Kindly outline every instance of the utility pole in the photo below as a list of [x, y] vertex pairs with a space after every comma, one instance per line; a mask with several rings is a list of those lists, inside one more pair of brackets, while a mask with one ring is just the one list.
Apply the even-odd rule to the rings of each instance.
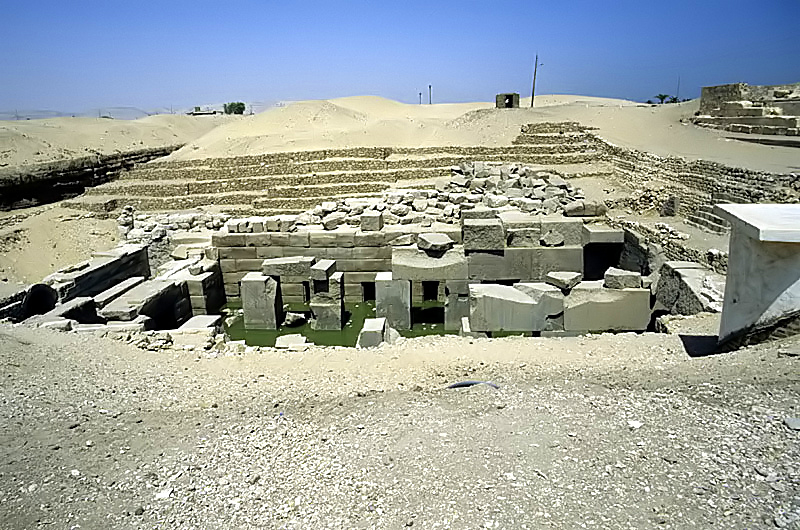
[[676, 95], [676, 99], [680, 102], [680, 76], [678, 76], [677, 85]]
[[533, 80], [532, 85], [531, 108], [534, 108], [535, 91], [536, 80], [538, 67], [539, 63], [538, 62], [538, 53], [537, 51], [535, 58], [535, 62]]
[[429, 105], [432, 104], [432, 85], [429, 84]]

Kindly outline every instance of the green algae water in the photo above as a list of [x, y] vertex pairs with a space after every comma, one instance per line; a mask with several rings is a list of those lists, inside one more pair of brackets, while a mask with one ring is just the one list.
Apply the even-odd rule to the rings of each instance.
[[[311, 324], [307, 322], [300, 326], [284, 326], [277, 330], [245, 329], [244, 319], [238, 318], [224, 328], [231, 340], [244, 340], [248, 346], [275, 346], [275, 341], [279, 336], [298, 334], [303, 335], [308, 341], [321, 346], [355, 346], [365, 319], [375, 317], [375, 301], [347, 303], [344, 305], [347, 322], [341, 331], [318, 331], [311, 328]], [[454, 331], [444, 331], [444, 304], [440, 302], [425, 302], [411, 309], [411, 319], [413, 323], [411, 329], [398, 331], [401, 336], [410, 338], [431, 335], [458, 334]], [[306, 304], [289, 304], [288, 311], [295, 313], [303, 313], [307, 319], [312, 315]], [[241, 304], [228, 304], [223, 312], [230, 314], [241, 308]]]
[[[238, 318], [225, 328], [231, 340], [244, 340], [248, 346], [274, 346], [277, 337], [292, 334], [301, 334], [310, 342], [317, 345], [354, 347], [365, 320], [369, 318], [375, 318], [375, 301], [345, 303], [346, 323], [342, 331], [320, 331], [312, 329], [309, 321], [299, 326], [290, 327], [284, 326], [277, 330], [245, 330], [243, 319]], [[432, 335], [458, 334], [453, 331], [445, 331], [443, 322], [444, 306], [443, 302], [425, 302], [412, 308], [412, 329], [399, 331], [400, 335], [407, 338]], [[310, 310], [306, 304], [290, 304], [287, 311], [301, 313], [310, 319]], [[241, 304], [228, 304], [224, 311], [228, 315], [241, 308]]]

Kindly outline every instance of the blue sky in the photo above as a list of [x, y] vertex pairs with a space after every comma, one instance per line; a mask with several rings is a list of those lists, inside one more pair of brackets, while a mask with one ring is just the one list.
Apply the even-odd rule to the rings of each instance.
[[758, 2], [703, 0], [662, 2], [620, 1], [377, 1], [159, 1], [4, 0], [0, 5], [0, 73], [0, 109], [43, 109], [75, 111], [105, 106], [167, 107], [233, 101], [313, 99], [372, 94], [412, 103], [432, 84], [434, 102], [491, 101], [497, 92], [515, 91], [529, 96], [534, 54], [541, 56], [536, 93], [567, 93], [645, 100], [660, 92], [674, 94], [681, 77], [681, 97], [699, 97], [700, 86], [743, 81], [754, 84], [800, 83], [800, 0], [765, 0]]

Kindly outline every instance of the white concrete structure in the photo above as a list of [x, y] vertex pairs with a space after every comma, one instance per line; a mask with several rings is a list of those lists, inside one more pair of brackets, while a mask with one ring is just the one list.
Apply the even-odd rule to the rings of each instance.
[[719, 336], [719, 341], [724, 342], [739, 335], [770, 326], [780, 319], [800, 314], [800, 204], [725, 204], [716, 206], [715, 213], [732, 224], [727, 278]]

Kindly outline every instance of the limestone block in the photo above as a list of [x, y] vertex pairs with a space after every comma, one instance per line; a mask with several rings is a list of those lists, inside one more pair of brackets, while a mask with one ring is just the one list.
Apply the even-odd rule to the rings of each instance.
[[498, 213], [496, 209], [488, 208], [482, 205], [479, 205], [474, 208], [470, 209], [462, 209], [461, 213], [461, 217], [462, 223], [469, 219], [495, 219], [497, 214]]
[[549, 272], [563, 271], [583, 273], [583, 248], [580, 246], [566, 246], [562, 247], [543, 247], [539, 249], [539, 270], [542, 278]]
[[376, 316], [384, 317], [391, 328], [402, 330], [411, 329], [411, 282], [408, 280], [394, 279], [392, 272], [380, 272], [375, 275], [375, 306]]
[[219, 255], [221, 259], [240, 259], [257, 258], [255, 247], [219, 247]]
[[563, 329], [564, 295], [561, 289], [543, 282], [533, 282], [529, 283], [520, 283], [514, 284], [514, 288], [519, 290], [531, 298], [536, 304], [536, 308], [534, 316], [532, 331], [541, 331], [553, 329]]
[[546, 234], [547, 232], [552, 230], [563, 237], [565, 246], [583, 245], [583, 221], [579, 218], [571, 218], [555, 215], [541, 217], [541, 230], [542, 234]]
[[142, 276], [135, 276], [126, 279], [103, 292], [93, 297], [97, 308], [100, 309], [104, 307], [113, 300], [141, 283], [146, 279]]
[[469, 316], [469, 283], [466, 281], [460, 281], [450, 280], [445, 283], [445, 295], [444, 322], [445, 330], [450, 331], [460, 331], [462, 318]]
[[384, 225], [383, 212], [371, 210], [363, 213], [360, 217], [360, 227], [362, 232], [369, 232], [380, 231]]
[[540, 265], [540, 248], [528, 248], [506, 247], [504, 254], [504, 267], [502, 276], [497, 277], [497, 279], [516, 280], [537, 280], [541, 278]]
[[[488, 280], [492, 281], [510, 279], [522, 279], [514, 277], [511, 271], [504, 252], [487, 252], [473, 251], [466, 256], [467, 264], [467, 279], [474, 280]], [[464, 279], [462, 278], [453, 278], [456, 279]]]
[[529, 331], [533, 329], [536, 312], [536, 304], [533, 299], [514, 287], [496, 284], [473, 284], [469, 286], [470, 312], [469, 322], [473, 331]]
[[655, 289], [656, 300], [672, 314], [692, 315], [702, 311], [711, 312], [719, 312], [722, 308], [723, 294], [725, 290], [725, 277], [707, 269], [698, 263], [679, 261], [666, 261], [659, 271], [659, 278]]
[[381, 247], [355, 247], [352, 252], [351, 257], [356, 260], [365, 259], [391, 259], [392, 253], [392, 248], [388, 246]]
[[564, 215], [569, 217], [592, 216], [602, 216], [607, 212], [607, 208], [603, 202], [599, 201], [581, 199], [569, 203], [564, 208]]
[[356, 347], [359, 348], [366, 348], [375, 347], [381, 344], [383, 341], [386, 325], [386, 318], [371, 318], [369, 319], [365, 319], [363, 327], [358, 336]]
[[720, 340], [724, 341], [770, 327], [800, 314], [800, 221], [800, 204], [727, 204], [715, 206], [715, 213], [729, 221], [732, 225], [727, 282], [720, 328]]
[[328, 294], [335, 299], [343, 299], [344, 293], [344, 273], [337, 271], [331, 275], [328, 281]]
[[344, 324], [343, 319], [343, 301], [341, 297], [336, 297], [332, 296], [328, 293], [322, 293], [314, 296], [311, 300], [309, 306], [313, 316], [313, 320], [311, 324], [312, 329], [322, 331], [337, 331], [342, 329]]
[[271, 277], [263, 275], [257, 272], [247, 274], [240, 282], [241, 297], [244, 314], [244, 320], [245, 328], [254, 329], [277, 329], [284, 318], [283, 311], [283, 304], [280, 285], [278, 281]]
[[642, 288], [642, 277], [640, 273], [611, 267], [604, 273], [605, 287], [613, 289], [638, 288]]
[[487, 337], [486, 333], [476, 331], [472, 331], [469, 320], [469, 317], [465, 316], [460, 319], [459, 336], [463, 337], [476, 338], [485, 338]]
[[493, 219], [465, 219], [463, 225], [463, 238], [465, 250], [503, 250], [506, 245], [506, 240], [504, 228], [500, 219], [495, 218]]
[[297, 276], [310, 277], [311, 267], [315, 262], [317, 258], [306, 256], [294, 256], [289, 257], [266, 259], [262, 261], [262, 274], [269, 276]]
[[443, 233], [423, 233], [418, 235], [417, 244], [418, 248], [431, 254], [441, 254], [451, 249], [455, 242], [447, 235]]
[[467, 261], [465, 257], [463, 247], [456, 246], [439, 257], [433, 257], [415, 247], [394, 247], [392, 253], [391, 268], [394, 279], [399, 279], [419, 281], [437, 281], [467, 279]]
[[289, 237], [288, 242], [289, 246], [294, 247], [310, 247], [310, 233], [306, 230], [300, 230], [300, 231], [289, 233]]
[[585, 245], [593, 243], [624, 243], [624, 231], [621, 229], [613, 228], [604, 224], [583, 224], [583, 244]]
[[506, 231], [524, 229], [541, 231], [541, 224], [540, 217], [514, 210], [497, 213], [497, 216], [501, 221]]
[[582, 280], [582, 274], [578, 272], [556, 271], [545, 273], [544, 280], [546, 283], [563, 290], [570, 290]]
[[575, 286], [566, 297], [564, 303], [564, 329], [568, 331], [645, 331], [650, 321], [650, 292], [646, 289], [609, 289], [603, 287], [603, 280], [582, 282]]
[[540, 225], [530, 228], [511, 228], [506, 230], [507, 238], [507, 247], [524, 247], [528, 248], [540, 246], [541, 232], [541, 226]]
[[336, 271], [336, 261], [328, 259], [322, 259], [310, 267], [310, 279], [315, 280], [322, 280], [327, 281], [330, 276]]
[[386, 241], [386, 234], [382, 231], [369, 231], [365, 232], [362, 230], [357, 230], [354, 235], [354, 247], [380, 247], [385, 245]]
[[332, 230], [345, 223], [347, 216], [345, 213], [336, 211], [338, 212], [333, 212], [325, 216], [322, 220], [322, 224], [326, 230]]

